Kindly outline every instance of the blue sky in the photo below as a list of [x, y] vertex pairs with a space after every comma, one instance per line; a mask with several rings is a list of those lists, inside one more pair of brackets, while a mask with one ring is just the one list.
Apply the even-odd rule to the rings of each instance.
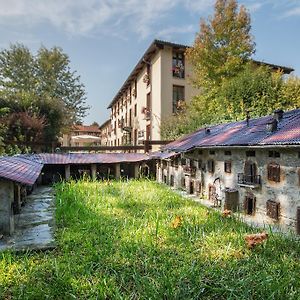
[[[109, 115], [107, 106], [153, 39], [157, 38], [184, 44], [191, 45], [198, 30], [200, 16], [205, 18], [213, 13], [214, 0], [115, 0], [0, 0], [0, 48], [7, 48], [10, 43], [22, 43], [30, 48], [34, 52], [42, 45], [47, 47], [60, 46], [70, 57], [72, 69], [77, 71], [86, 87], [88, 103], [91, 107], [90, 113], [84, 122], [89, 123], [95, 121], [102, 124]], [[300, 0], [240, 0], [239, 4], [243, 4], [250, 10], [252, 21], [252, 31], [256, 44], [256, 50], [255, 59], [281, 65], [290, 66], [295, 69], [295, 75], [300, 76]]]

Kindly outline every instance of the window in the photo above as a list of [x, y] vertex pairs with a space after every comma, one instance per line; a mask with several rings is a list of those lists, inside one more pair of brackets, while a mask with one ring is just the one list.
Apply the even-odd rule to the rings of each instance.
[[134, 145], [137, 145], [137, 129], [135, 129], [134, 132]]
[[202, 160], [198, 160], [198, 169], [202, 169]]
[[146, 140], [151, 140], [151, 125], [147, 125], [146, 128]]
[[255, 163], [250, 161], [246, 161], [244, 167], [244, 177], [245, 182], [250, 184], [255, 183], [256, 183], [256, 165]]
[[151, 81], [151, 67], [150, 63], [147, 63], [147, 71], [146, 72], [148, 73], [146, 73], [148, 76], [147, 86], [149, 86]]
[[174, 186], [174, 175], [171, 175], [170, 178], [170, 185], [173, 186]]
[[135, 104], [134, 109], [134, 115], [136, 118], [137, 114], [137, 104]]
[[215, 186], [210, 184], [208, 190], [209, 191], [208, 194], [208, 199], [212, 201], [215, 200], [216, 194], [216, 188]]
[[231, 151], [226, 151], [224, 152], [225, 156], [231, 156]]
[[224, 164], [224, 169], [225, 173], [231, 173], [231, 161], [225, 161]]
[[268, 168], [268, 180], [276, 182], [280, 182], [280, 165], [275, 163], [270, 163], [267, 168]]
[[269, 200], [266, 202], [267, 216], [274, 219], [277, 220], [279, 219], [279, 211], [280, 205], [279, 203], [272, 200]]
[[184, 165], [186, 165], [186, 159], [185, 158], [181, 158], [181, 163], [182, 167]]
[[214, 173], [215, 169], [215, 165], [214, 160], [208, 160], [207, 163], [207, 169], [209, 173]]
[[129, 118], [128, 123], [129, 127], [132, 127], [132, 111], [130, 108], [129, 113]]
[[137, 98], [137, 80], [135, 80], [134, 87], [134, 97]]
[[173, 99], [172, 103], [173, 109], [173, 113], [179, 112], [181, 104], [184, 102], [184, 86], [178, 86], [174, 85], [173, 88]]
[[115, 120], [114, 125], [114, 133], [116, 136], [117, 126], [117, 122]]
[[198, 150], [198, 154], [201, 155], [203, 155], [203, 150]]
[[280, 153], [276, 151], [269, 151], [269, 157], [275, 158], [279, 158], [280, 157]]
[[173, 158], [172, 163], [173, 161], [173, 165], [176, 169], [178, 167], [179, 161], [179, 157], [177, 156]]
[[215, 155], [215, 151], [214, 150], [210, 150], [209, 153], [211, 155]]
[[246, 151], [246, 156], [249, 157], [255, 157], [256, 156], [255, 151]]
[[184, 59], [184, 53], [180, 52], [175, 52], [174, 50], [173, 54], [172, 65], [172, 69], [173, 77], [182, 78], [186, 77], [185, 76]]
[[249, 193], [245, 198], [244, 205], [244, 209], [245, 213], [249, 215], [253, 215], [255, 214], [256, 204], [256, 199], [253, 194]]

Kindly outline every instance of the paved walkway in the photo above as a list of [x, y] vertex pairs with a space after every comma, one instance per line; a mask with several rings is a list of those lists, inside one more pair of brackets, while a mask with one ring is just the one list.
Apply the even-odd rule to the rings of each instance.
[[7, 250], [21, 251], [24, 250], [38, 250], [51, 249], [55, 247], [54, 232], [54, 212], [55, 208], [54, 201], [55, 198], [52, 187], [41, 186], [34, 190], [32, 194], [27, 197], [26, 204], [21, 209], [21, 213], [16, 215], [15, 216], [15, 232], [13, 236], [0, 238], [0, 251]]

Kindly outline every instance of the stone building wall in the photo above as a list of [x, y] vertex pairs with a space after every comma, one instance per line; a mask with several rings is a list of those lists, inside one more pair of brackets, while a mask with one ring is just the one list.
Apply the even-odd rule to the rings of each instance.
[[[296, 221], [297, 207], [300, 207], [300, 162], [299, 151], [296, 149], [270, 149], [266, 148], [262, 149], [233, 148], [231, 149], [211, 149], [195, 150], [189, 153], [185, 153], [182, 157], [186, 158], [186, 163], [195, 168], [194, 175], [184, 171], [184, 167], [179, 159], [178, 167], [174, 167], [172, 160], [164, 162], [158, 165], [157, 175], [160, 182], [164, 182], [164, 175], [168, 184], [173, 184], [175, 188], [182, 188], [184, 184], [187, 192], [199, 195], [202, 199], [209, 200], [211, 188], [211, 193], [215, 191], [218, 196], [222, 201], [222, 207], [224, 207], [225, 189], [237, 190], [239, 211], [245, 213], [245, 201], [246, 197], [255, 199], [254, 209], [253, 214], [248, 216], [255, 222], [269, 224], [277, 224], [284, 229], [296, 229]], [[256, 185], [244, 184], [242, 185], [238, 183], [238, 173], [244, 173], [246, 161], [255, 163], [257, 168], [256, 173], [260, 178], [261, 184]], [[268, 164], [276, 164], [280, 166], [280, 181], [276, 182], [268, 178]], [[275, 215], [270, 213], [270, 206], [268, 206], [269, 213], [267, 214], [267, 200], [271, 200], [268, 204], [272, 203], [271, 209], [278, 211], [278, 219], [273, 217]], [[224, 165], [225, 161], [231, 163], [231, 173], [225, 172]], [[214, 162], [214, 172], [209, 172], [208, 163], [209, 159]], [[275, 151], [281, 157], [269, 157], [271, 153], [274, 156]], [[254, 151], [256, 156], [248, 156], [255, 154], [247, 151]], [[213, 199], [211, 199], [211, 205], [215, 204]], [[193, 190], [190, 189], [192, 180]]]

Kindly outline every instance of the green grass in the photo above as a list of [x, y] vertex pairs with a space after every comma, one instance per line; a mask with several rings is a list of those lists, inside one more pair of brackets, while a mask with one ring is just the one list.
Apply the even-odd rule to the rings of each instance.
[[[5, 299], [172, 299], [300, 299], [300, 245], [295, 239], [271, 233], [267, 243], [252, 250], [247, 249], [244, 242], [244, 234], [256, 231], [234, 219], [224, 219], [216, 212], [203, 207], [190, 200], [185, 199], [165, 187], [154, 182], [146, 181], [114, 182], [109, 185], [104, 183], [83, 181], [76, 183], [63, 183], [57, 186], [57, 250], [37, 253], [33, 252], [18, 255], [8, 252], [0, 254], [0, 295]], [[183, 216], [183, 225], [175, 229], [170, 225], [176, 216]]]

